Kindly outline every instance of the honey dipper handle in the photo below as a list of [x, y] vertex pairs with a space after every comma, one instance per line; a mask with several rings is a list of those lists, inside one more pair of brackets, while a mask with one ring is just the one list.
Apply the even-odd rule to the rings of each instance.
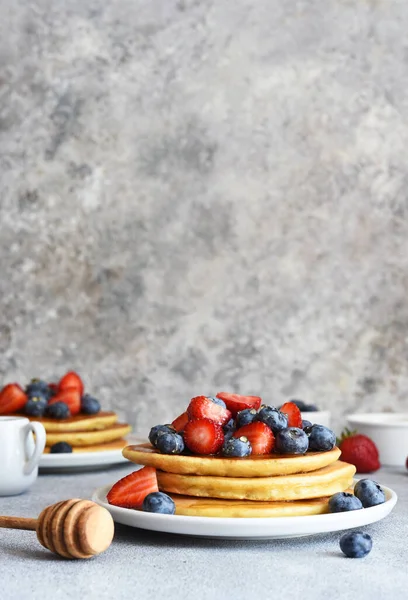
[[9, 516], [0, 516], [0, 528], [4, 528], [26, 530], [36, 530], [37, 519], [33, 518], [25, 518]]

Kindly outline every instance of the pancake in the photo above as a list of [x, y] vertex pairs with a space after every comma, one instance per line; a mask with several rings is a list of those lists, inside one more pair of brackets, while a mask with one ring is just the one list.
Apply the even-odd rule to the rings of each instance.
[[314, 471], [334, 463], [339, 457], [342, 452], [336, 447], [326, 452], [312, 452], [299, 456], [275, 455], [252, 456], [245, 458], [230, 458], [211, 456], [168, 455], [160, 453], [147, 443], [127, 446], [123, 451], [123, 455], [129, 460], [137, 464], [151, 466], [166, 472], [178, 474], [224, 477], [265, 477]]
[[[83, 446], [73, 447], [73, 453], [77, 453], [88, 452], [86, 453], [95, 452], [121, 450], [128, 442], [124, 439], [114, 441], [103, 444], [98, 444], [90, 446]], [[47, 446], [44, 450], [45, 455], [50, 453], [50, 447]]]
[[354, 466], [337, 460], [335, 463], [312, 472], [271, 477], [264, 477], [246, 478], [185, 475], [157, 471], [158, 486], [161, 491], [182, 495], [215, 498], [223, 498], [232, 500], [283, 501], [301, 500], [329, 496], [345, 490], [351, 486], [356, 470]]
[[69, 443], [72, 447], [85, 446], [91, 446], [111, 442], [124, 437], [131, 431], [131, 427], [127, 424], [117, 423], [102, 430], [88, 431], [47, 432], [46, 439], [46, 445], [51, 446], [62, 441]]
[[86, 431], [91, 431], [104, 429], [113, 425], [118, 421], [118, 415], [113, 412], [102, 412], [102, 411], [94, 415], [88, 415], [82, 414], [66, 419], [61, 420], [42, 417], [30, 417], [24, 414], [29, 420], [42, 423], [47, 432], [63, 432]]
[[200, 498], [171, 494], [171, 496], [176, 506], [176, 515], [191, 516], [214, 517], [248, 518], [291, 517], [323, 514], [328, 512], [328, 503], [329, 497], [325, 497], [306, 500], [299, 500], [291, 502], [271, 502], [236, 500], [226, 500], [210, 498]]

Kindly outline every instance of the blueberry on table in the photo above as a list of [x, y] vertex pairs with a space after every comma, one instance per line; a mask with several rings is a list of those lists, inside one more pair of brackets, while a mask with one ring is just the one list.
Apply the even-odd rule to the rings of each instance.
[[272, 431], [275, 435], [279, 431], [288, 428], [288, 419], [287, 415], [281, 412], [277, 409], [267, 405], [265, 405], [260, 408], [255, 420], [265, 423]]
[[63, 402], [57, 402], [47, 406], [45, 412], [45, 416], [56, 419], [65, 419], [70, 417], [71, 415], [68, 405]]
[[362, 558], [366, 556], [371, 551], [372, 547], [372, 540], [369, 534], [363, 532], [357, 531], [353, 531], [344, 534], [340, 540], [340, 547], [343, 553], [349, 558]]
[[313, 404], [307, 404], [300, 410], [303, 412], [316, 412], [319, 410], [317, 406]]
[[302, 429], [293, 427], [280, 430], [276, 435], [275, 442], [275, 448], [278, 453], [287, 454], [304, 454], [308, 450], [309, 444], [309, 440], [307, 435]]
[[50, 447], [50, 454], [68, 453], [72, 453], [73, 451], [72, 446], [68, 443], [63, 441], [55, 444]]
[[96, 414], [101, 411], [101, 406], [99, 401], [94, 397], [86, 393], [81, 399], [81, 412], [85, 414], [91, 415]]
[[159, 434], [156, 440], [156, 444], [155, 445], [158, 450], [164, 454], [181, 454], [184, 449], [184, 441], [181, 435], [174, 432], [168, 432]]
[[368, 479], [362, 479], [357, 482], [354, 488], [354, 494], [361, 502], [364, 508], [370, 507], [384, 503], [386, 498], [384, 492], [378, 483], [372, 480]]
[[321, 425], [315, 424], [307, 431], [309, 438], [309, 449], [316, 451], [328, 451], [334, 448], [336, 444], [336, 437], [334, 432], [328, 428]]
[[362, 509], [363, 507], [362, 503], [357, 497], [350, 493], [344, 492], [339, 492], [330, 497], [328, 505], [331, 513], [347, 512], [349, 511]]
[[24, 410], [25, 414], [32, 417], [42, 417], [47, 407], [47, 400], [42, 396], [32, 396], [28, 398]]
[[253, 422], [256, 418], [258, 413], [255, 409], [245, 409], [243, 410], [238, 412], [236, 418], [236, 425], [237, 429]]
[[237, 458], [249, 456], [252, 452], [252, 448], [250, 442], [244, 435], [239, 438], [232, 437], [226, 440], [222, 448], [222, 454], [227, 457], [237, 457]]
[[168, 424], [162, 425], [159, 424], [151, 428], [150, 432], [148, 437], [151, 444], [156, 447], [156, 442], [159, 436], [160, 435], [164, 433], [176, 433], [176, 432], [175, 428], [171, 425]]
[[166, 494], [162, 492], [152, 492], [145, 497], [142, 506], [142, 510], [147, 512], [172, 515], [175, 514], [176, 507], [174, 502], [171, 497]]

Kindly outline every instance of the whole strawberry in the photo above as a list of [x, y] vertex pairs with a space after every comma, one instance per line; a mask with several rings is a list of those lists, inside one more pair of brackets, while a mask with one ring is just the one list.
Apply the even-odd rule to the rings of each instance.
[[354, 431], [350, 432], [347, 428], [342, 434], [341, 438], [337, 440], [337, 444], [341, 452], [341, 460], [354, 465], [358, 473], [368, 473], [376, 471], [380, 468], [379, 455], [378, 449], [372, 440], [367, 436]]

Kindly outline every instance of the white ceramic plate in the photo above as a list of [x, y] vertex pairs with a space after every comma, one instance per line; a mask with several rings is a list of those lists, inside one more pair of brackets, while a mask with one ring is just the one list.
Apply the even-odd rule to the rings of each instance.
[[[56, 473], [77, 472], [87, 470], [94, 470], [101, 469], [118, 464], [130, 462], [122, 456], [122, 450], [106, 450], [108, 451], [90, 452], [82, 452], [54, 454], [43, 454], [40, 460], [39, 466], [40, 472]], [[127, 437], [128, 444], [134, 444], [141, 443], [145, 440], [138, 436], [131, 435]]]
[[108, 485], [98, 489], [94, 492], [92, 500], [109, 510], [115, 522], [133, 527], [160, 532], [210, 538], [249, 539], [270, 539], [293, 538], [343, 530], [359, 527], [376, 522], [386, 517], [392, 510], [396, 504], [397, 496], [395, 492], [389, 488], [382, 486], [386, 496], [386, 502], [374, 507], [342, 513], [307, 516], [267, 518], [224, 518], [163, 515], [116, 507], [107, 503], [106, 495], [112, 486]]

